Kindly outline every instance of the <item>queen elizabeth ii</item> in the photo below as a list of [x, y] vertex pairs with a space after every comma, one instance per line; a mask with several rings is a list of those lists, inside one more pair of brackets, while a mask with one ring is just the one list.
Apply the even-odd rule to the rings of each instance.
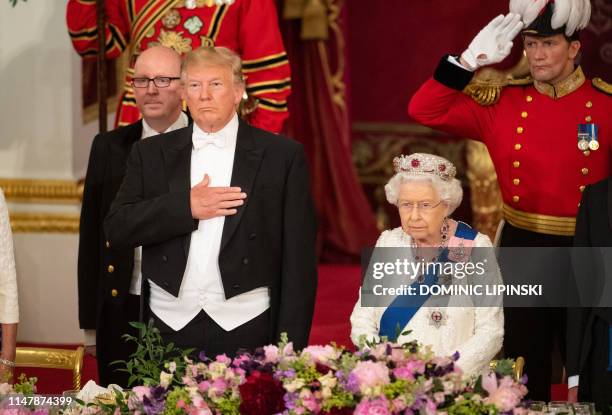
[[[397, 207], [401, 222], [400, 227], [382, 232], [375, 247], [404, 248], [406, 255], [417, 261], [426, 258], [435, 262], [450, 261], [448, 251], [459, 245], [462, 249], [485, 248], [490, 262], [489, 270], [493, 273], [493, 280], [501, 282], [490, 239], [461, 222], [454, 221], [450, 216], [461, 202], [463, 192], [459, 181], [455, 178], [456, 172], [454, 165], [444, 158], [428, 154], [417, 153], [406, 156], [396, 157], [394, 161], [395, 174], [385, 186], [387, 200]], [[477, 375], [486, 371], [489, 362], [501, 348], [504, 331], [503, 309], [499, 306], [481, 306], [455, 304], [451, 307], [435, 306], [434, 299], [423, 296], [407, 305], [397, 307], [397, 297], [383, 307], [374, 307], [361, 301], [365, 293], [363, 286], [351, 316], [351, 339], [357, 345], [365, 339], [372, 341], [384, 336], [401, 343], [416, 340], [431, 347], [436, 355], [449, 356], [459, 352], [457, 364], [466, 375]], [[415, 284], [427, 284], [422, 275]], [[438, 283], [438, 275], [433, 275], [434, 281]], [[453, 299], [445, 305], [452, 305]], [[393, 328], [398, 329], [394, 336]]]

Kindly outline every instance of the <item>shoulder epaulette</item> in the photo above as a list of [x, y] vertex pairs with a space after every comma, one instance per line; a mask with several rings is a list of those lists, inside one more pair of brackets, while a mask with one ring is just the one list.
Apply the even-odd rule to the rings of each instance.
[[591, 82], [594, 88], [603, 92], [609, 95], [612, 95], [612, 84], [608, 83], [602, 79], [600, 78], [593, 78]]
[[464, 92], [481, 105], [488, 106], [497, 103], [501, 95], [501, 92], [504, 87], [521, 86], [529, 85], [533, 83], [533, 79], [530, 77], [516, 79], [512, 78], [496, 79], [474, 79], [464, 90]]

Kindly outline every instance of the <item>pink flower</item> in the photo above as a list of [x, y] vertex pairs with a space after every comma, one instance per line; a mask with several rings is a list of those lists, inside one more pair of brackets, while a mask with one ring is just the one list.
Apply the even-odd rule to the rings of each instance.
[[433, 398], [435, 402], [435, 403], [440, 404], [444, 402], [446, 398], [446, 394], [443, 392], [436, 392], [433, 394]]
[[212, 397], [213, 396], [222, 396], [228, 386], [224, 379], [220, 378], [216, 378], [218, 379], [215, 379], [210, 388], [208, 392], [208, 395]]
[[482, 387], [489, 395], [483, 402], [493, 404], [502, 412], [510, 411], [518, 405], [523, 397], [526, 393], [526, 389], [523, 385], [515, 383], [509, 376], [506, 376], [498, 382], [498, 381], [494, 372], [482, 377]]
[[330, 360], [338, 359], [340, 353], [333, 347], [329, 345], [323, 346], [314, 345], [306, 347], [302, 352], [302, 355], [308, 354], [312, 359], [315, 363], [328, 364]]
[[425, 361], [412, 359], [404, 363], [404, 365], [396, 367], [393, 371], [394, 375], [399, 378], [409, 380], [414, 380], [417, 374], [423, 374], [425, 371]]
[[198, 384], [198, 390], [202, 392], [206, 392], [211, 386], [211, 383], [208, 381], [203, 381], [199, 383]]
[[138, 400], [142, 401], [145, 396], [150, 398], [150, 388], [145, 386], [137, 386], [133, 388], [132, 387], [132, 392], [137, 396]]
[[357, 382], [362, 392], [366, 389], [388, 384], [390, 382], [388, 370], [387, 366], [384, 363], [368, 361], [362, 361], [357, 363], [357, 364], [350, 374]]
[[294, 351], [292, 342], [288, 342], [284, 347], [282, 351], [282, 355], [287, 356], [294, 355]]
[[226, 354], [222, 354], [217, 356], [216, 357], [216, 362], [217, 362], [225, 364], [229, 366], [231, 364], [231, 360]]
[[436, 415], [437, 411], [437, 405], [432, 401], [428, 399], [425, 406], [425, 414], [430, 415]]
[[394, 369], [393, 370], [393, 374], [394, 374], [396, 378], [401, 379], [410, 380], [414, 380], [415, 378], [412, 370], [405, 366], [401, 367], [398, 367]]
[[190, 377], [186, 376], [185, 375], [182, 379], [183, 384], [186, 386], [195, 386], [195, 384], [196, 384], [194, 379]]
[[279, 360], [279, 351], [277, 346], [272, 345], [268, 345], [263, 347], [265, 355], [265, 362], [268, 363], [277, 363]]
[[384, 398], [369, 400], [365, 399], [360, 402], [355, 409], [354, 415], [390, 415], [391, 413], [388, 407], [388, 401]]
[[392, 409], [394, 413], [399, 413], [405, 410], [407, 406], [407, 404], [404, 398], [402, 397], [398, 397], [394, 399], [393, 399], [391, 403], [392, 405]]
[[312, 413], [316, 413], [320, 410], [320, 406], [315, 397], [310, 390], [305, 389], [300, 392], [301, 405]]

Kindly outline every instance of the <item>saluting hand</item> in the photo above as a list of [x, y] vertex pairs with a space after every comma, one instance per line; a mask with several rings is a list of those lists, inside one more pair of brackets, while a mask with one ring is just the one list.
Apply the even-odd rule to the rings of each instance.
[[467, 50], [462, 53], [461, 58], [461, 64], [471, 70], [475, 70], [481, 67], [501, 62], [510, 54], [513, 44], [513, 40], [523, 27], [523, 23], [519, 14], [510, 13], [505, 16], [501, 14], [495, 18], [477, 34], [470, 44]]
[[192, 218], [202, 220], [220, 216], [229, 216], [237, 213], [236, 207], [243, 205], [247, 194], [242, 192], [240, 187], [209, 187], [210, 181], [209, 175], [205, 175], [202, 181], [192, 188], [190, 194], [190, 201]]

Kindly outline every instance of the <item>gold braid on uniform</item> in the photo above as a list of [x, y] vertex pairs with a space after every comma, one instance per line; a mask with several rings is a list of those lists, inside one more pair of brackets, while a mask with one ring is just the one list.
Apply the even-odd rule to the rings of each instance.
[[468, 95], [478, 103], [483, 106], [488, 106], [496, 104], [499, 100], [503, 88], [507, 86], [522, 86], [532, 84], [534, 80], [530, 77], [515, 79], [510, 77], [506, 77], [504, 73], [491, 68], [485, 68], [477, 73], [472, 80], [466, 87], [463, 92]]
[[612, 84], [610, 84], [598, 77], [593, 79], [592, 78], [592, 83], [593, 87], [600, 91], [601, 91], [609, 95], [612, 95]]
[[477, 71], [472, 80], [462, 91], [469, 96], [480, 105], [485, 106], [493, 105], [498, 102], [503, 88], [507, 86], [522, 86], [531, 84], [533, 81], [529, 74], [527, 61], [524, 56], [515, 66], [508, 70], [502, 71], [488, 67], [483, 68]]

